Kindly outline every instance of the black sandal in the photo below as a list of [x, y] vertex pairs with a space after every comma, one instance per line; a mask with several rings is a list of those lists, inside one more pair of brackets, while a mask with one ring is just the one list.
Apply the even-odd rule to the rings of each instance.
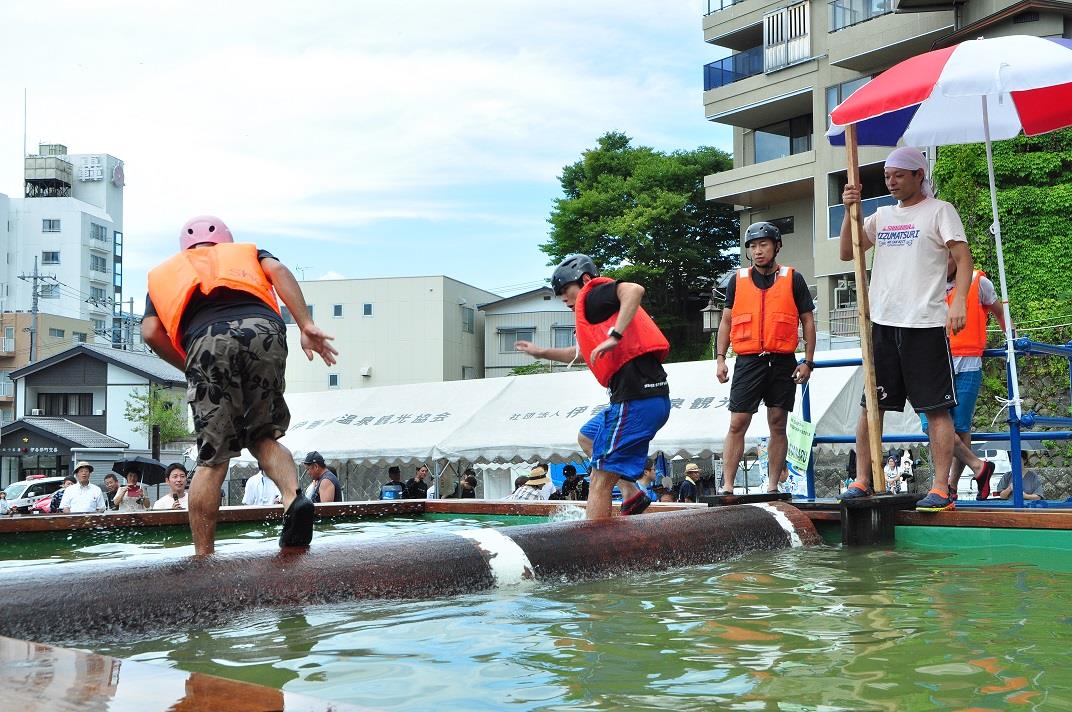
[[315, 505], [299, 490], [296, 497], [284, 513], [282, 532], [279, 539], [280, 548], [293, 547], [308, 547], [312, 538], [315, 515]]

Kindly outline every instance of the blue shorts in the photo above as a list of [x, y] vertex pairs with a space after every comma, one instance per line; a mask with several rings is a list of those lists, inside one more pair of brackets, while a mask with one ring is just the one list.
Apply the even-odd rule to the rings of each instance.
[[642, 475], [648, 456], [649, 443], [668, 418], [671, 406], [669, 397], [659, 396], [610, 404], [608, 409], [594, 416], [580, 429], [580, 433], [593, 442], [591, 467], [617, 475], [621, 478], [634, 482]]
[[[954, 383], [957, 405], [950, 411], [954, 424], [954, 432], [959, 433], [971, 433], [973, 416], [982, 381], [982, 370], [973, 370], [959, 373], [955, 375]], [[929, 426], [925, 413], [920, 413], [920, 418], [923, 431], [927, 432]]]

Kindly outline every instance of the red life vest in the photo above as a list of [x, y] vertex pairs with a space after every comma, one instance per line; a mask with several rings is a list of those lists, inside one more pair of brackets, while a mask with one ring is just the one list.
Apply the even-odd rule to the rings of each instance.
[[[981, 356], [986, 346], [986, 329], [988, 318], [988, 314], [981, 304], [979, 297], [979, 286], [981, 278], [986, 274], [980, 270], [975, 270], [973, 276], [966, 299], [966, 319], [964, 327], [961, 331], [949, 337], [951, 354], [955, 356]], [[946, 299], [947, 305], [951, 305], [956, 292], [955, 288], [947, 293]]]
[[795, 352], [798, 342], [798, 330], [799, 314], [793, 293], [793, 281], [794, 271], [791, 267], [781, 266], [770, 289], [762, 290], [755, 286], [751, 274], [751, 268], [739, 269], [736, 278], [734, 302], [731, 311], [731, 326], [730, 339], [734, 352], [739, 355], [766, 353], [790, 354]]
[[152, 270], [148, 276], [148, 289], [151, 301], [172, 344], [182, 357], [186, 357], [179, 328], [183, 314], [196, 290], [207, 296], [215, 289], [222, 287], [244, 292], [255, 296], [280, 314], [278, 303], [274, 290], [260, 264], [257, 247], [252, 244], [223, 243], [212, 246], [185, 250], [177, 254]]
[[625, 363], [643, 354], [654, 353], [662, 363], [669, 352], [669, 343], [652, 319], [640, 306], [618, 345], [593, 362], [591, 351], [608, 337], [608, 330], [616, 324], [617, 312], [604, 321], [594, 324], [589, 322], [585, 314], [585, 300], [595, 286], [615, 282], [607, 277], [597, 277], [590, 280], [579, 292], [575, 306], [577, 342], [581, 355], [601, 385], [608, 387], [613, 376]]

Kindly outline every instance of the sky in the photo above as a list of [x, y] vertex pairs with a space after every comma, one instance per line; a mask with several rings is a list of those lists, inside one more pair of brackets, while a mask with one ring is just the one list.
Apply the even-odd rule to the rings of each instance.
[[703, 0], [462, 0], [434, 2], [240, 1], [235, 2], [80, 0], [2, 4], [0, 23], [0, 194], [22, 195], [23, 91], [28, 91], [26, 143], [32, 153], [39, 142], [63, 143], [71, 153], [110, 153], [124, 161], [125, 298], [143, 299], [146, 271], [176, 251], [179, 228], [191, 216], [211, 213], [225, 220], [238, 241], [258, 243], [288, 265], [301, 280], [443, 274], [505, 296], [539, 286], [549, 276], [548, 257], [541, 250], [561, 171], [608, 130], [624, 131], [638, 144], [669, 151], [711, 145], [731, 150], [731, 130], [703, 119], [702, 66], [726, 53], [702, 41]]

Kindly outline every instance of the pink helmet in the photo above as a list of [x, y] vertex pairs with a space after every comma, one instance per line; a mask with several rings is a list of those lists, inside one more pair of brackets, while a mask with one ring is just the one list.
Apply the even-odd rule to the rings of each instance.
[[203, 215], [188, 220], [183, 226], [180, 233], [180, 249], [185, 250], [202, 243], [233, 243], [234, 239], [230, 231], [221, 219], [213, 216]]

